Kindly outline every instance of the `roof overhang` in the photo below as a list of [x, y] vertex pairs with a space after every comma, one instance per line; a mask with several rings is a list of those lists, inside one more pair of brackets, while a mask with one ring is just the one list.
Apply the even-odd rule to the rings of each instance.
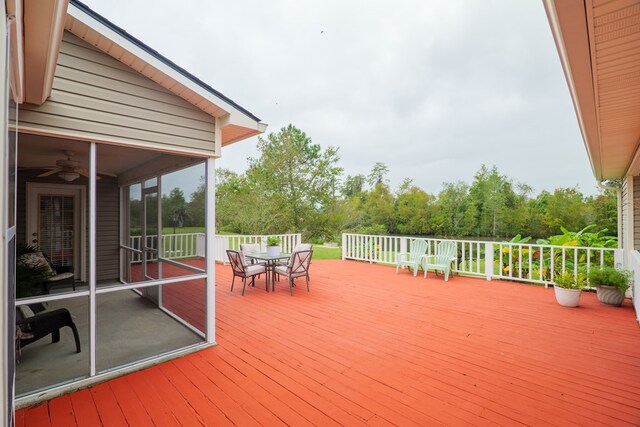
[[25, 102], [40, 105], [50, 96], [63, 33], [65, 29], [154, 81], [198, 108], [216, 118], [220, 136], [216, 143], [224, 146], [263, 133], [267, 126], [251, 113], [126, 32], [76, 0], [57, 0], [34, 2], [24, 2], [20, 0], [7, 0], [7, 14], [15, 16], [11, 29], [11, 54], [13, 58], [10, 83], [17, 103]]
[[632, 174], [640, 174], [640, 70], [640, 29], [637, 25], [640, 15], [640, 6], [636, 1], [614, 0], [609, 2], [549, 0], [543, 1], [571, 95], [581, 131], [596, 180], [617, 179]]
[[66, 15], [68, 0], [53, 0], [49, 1], [25, 1], [23, 25], [24, 31], [24, 69], [22, 74], [24, 78], [24, 89], [21, 101], [38, 105], [43, 103], [50, 95], [64, 28], [64, 19]]
[[65, 29], [157, 83], [198, 108], [218, 119], [221, 131], [221, 146], [226, 145], [263, 133], [267, 126], [255, 116], [225, 96], [172, 62], [134, 37], [105, 19], [78, 1], [71, 0], [65, 24]]

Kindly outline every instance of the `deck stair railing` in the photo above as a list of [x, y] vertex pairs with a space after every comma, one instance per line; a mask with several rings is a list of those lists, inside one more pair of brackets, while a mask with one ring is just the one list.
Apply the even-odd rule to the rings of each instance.
[[[622, 249], [606, 248], [544, 245], [533, 243], [519, 243], [427, 238], [427, 254], [433, 254], [437, 244], [444, 240], [455, 241], [457, 248], [457, 258], [452, 270], [460, 274], [485, 277], [489, 280], [494, 279], [502, 279], [542, 284], [546, 286], [554, 283], [554, 277], [566, 271], [576, 272], [583, 270], [587, 271], [597, 266], [619, 266], [622, 261]], [[342, 238], [342, 258], [373, 263], [395, 264], [397, 254], [408, 251], [411, 241], [417, 237], [370, 235], [343, 233]]]

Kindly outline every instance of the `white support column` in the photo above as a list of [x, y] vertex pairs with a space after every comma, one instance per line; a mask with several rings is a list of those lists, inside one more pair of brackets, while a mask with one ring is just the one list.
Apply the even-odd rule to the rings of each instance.
[[342, 260], [344, 261], [346, 258], [346, 250], [347, 238], [345, 233], [342, 233]]
[[622, 208], [626, 210], [626, 224], [623, 224], [624, 242], [624, 249], [623, 265], [625, 269], [630, 269], [631, 265], [631, 252], [635, 249], [634, 234], [634, 203], [635, 199], [634, 192], [634, 183], [635, 177], [630, 175], [627, 178], [627, 197], [625, 206]]
[[206, 171], [205, 186], [206, 190], [205, 207], [205, 229], [206, 251], [206, 271], [207, 275], [206, 284], [206, 338], [208, 343], [215, 343], [216, 336], [215, 335], [215, 184], [215, 158], [208, 158], [206, 164]]
[[[6, 232], [9, 226], [8, 216], [9, 210], [8, 204], [7, 183], [3, 178], [0, 190], [0, 200], [2, 201], [0, 227], [2, 227], [2, 241], [0, 245], [0, 275], [3, 285], [0, 294], [0, 363], [2, 382], [0, 386], [0, 424], [13, 425], [13, 410], [15, 371], [14, 348], [10, 343], [13, 339], [11, 332], [11, 312], [15, 309], [9, 305], [14, 303], [10, 300], [9, 284], [13, 284], [9, 277], [8, 254], [7, 248], [9, 240]], [[5, 139], [8, 135], [8, 97], [7, 46], [9, 42], [6, 29], [8, 25], [5, 12], [5, 3], [1, 2], [0, 9], [4, 15], [0, 27], [0, 75], [2, 79], [0, 83], [0, 108], [2, 121], [0, 130], [3, 136], [0, 163], [0, 177], [7, 177], [8, 158], [7, 160], [8, 146]]]
[[97, 148], [96, 143], [91, 143], [89, 157], [89, 259], [89, 319], [90, 359], [90, 376], [96, 376], [96, 210], [96, 193], [97, 189], [96, 154]]
[[494, 257], [493, 248], [493, 242], [485, 242], [485, 276], [488, 281], [492, 280], [493, 270]]

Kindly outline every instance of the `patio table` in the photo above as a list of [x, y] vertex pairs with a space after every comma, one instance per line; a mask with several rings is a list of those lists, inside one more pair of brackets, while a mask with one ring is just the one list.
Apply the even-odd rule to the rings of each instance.
[[275, 278], [274, 269], [276, 265], [279, 260], [286, 260], [290, 259], [291, 255], [290, 253], [281, 253], [277, 256], [271, 255], [265, 252], [260, 253], [245, 253], [246, 258], [254, 259], [255, 260], [265, 262], [266, 276], [266, 289], [269, 293], [269, 280], [271, 276], [272, 287], [272, 291], [276, 290], [275, 289]]

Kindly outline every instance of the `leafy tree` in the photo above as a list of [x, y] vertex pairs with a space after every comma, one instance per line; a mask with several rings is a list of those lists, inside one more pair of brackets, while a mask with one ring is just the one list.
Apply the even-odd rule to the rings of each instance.
[[388, 167], [382, 162], [377, 162], [373, 167], [369, 175], [367, 180], [369, 184], [373, 189], [376, 185], [386, 183], [385, 178], [389, 171]]
[[431, 231], [429, 225], [429, 210], [432, 199], [432, 196], [415, 186], [410, 179], [405, 179], [399, 189], [396, 200], [396, 209], [394, 225], [395, 231], [400, 234], [419, 235], [429, 234]]
[[[433, 235], [452, 237], [477, 236], [498, 238], [520, 234], [539, 238], [561, 233], [561, 227], [580, 230], [593, 222], [600, 229], [606, 228], [615, 235], [617, 220], [616, 193], [608, 191], [593, 197], [585, 197], [575, 188], [557, 189], [552, 192], [544, 191], [534, 198], [530, 186], [516, 182], [493, 167], [481, 166], [470, 185], [464, 182], [444, 183], [437, 196], [428, 194], [407, 178], [394, 193], [389, 186], [387, 178], [390, 169], [383, 163], [377, 162], [368, 175], [348, 175], [343, 179], [337, 150], [331, 147], [323, 149], [292, 124], [259, 140], [257, 157], [249, 159], [249, 169], [241, 174], [222, 169], [217, 171], [216, 208], [216, 224], [219, 231], [247, 234], [302, 232], [305, 239], [317, 242], [328, 240], [338, 241], [341, 232], [352, 231], [376, 234]], [[204, 187], [202, 183], [185, 208], [188, 214], [182, 221], [195, 225], [204, 222]], [[181, 205], [178, 193], [168, 195], [169, 206]]]
[[341, 193], [344, 197], [349, 198], [359, 195], [363, 192], [366, 179], [363, 175], [359, 174], [354, 176], [348, 175], [342, 187]]
[[175, 228], [184, 226], [185, 221], [189, 214], [187, 211], [187, 204], [182, 190], [176, 187], [172, 189], [168, 195], [162, 195], [162, 220], [163, 226], [172, 226], [175, 235]]
[[546, 198], [545, 220], [548, 234], [557, 234], [561, 233], [561, 227], [572, 230], [579, 230], [589, 225], [591, 221], [585, 208], [585, 200], [582, 194], [575, 188], [561, 188], [556, 190]]
[[513, 190], [511, 181], [505, 176], [501, 175], [494, 165], [490, 170], [484, 164], [478, 172], [477, 172], [471, 185], [470, 190], [471, 201], [475, 206], [478, 212], [479, 233], [486, 236], [496, 236], [502, 231], [501, 226], [502, 222], [506, 217], [508, 204], [513, 198]]
[[[459, 181], [455, 183], [443, 183], [443, 188], [434, 203], [433, 213], [430, 222], [430, 227], [433, 232], [439, 235], [448, 235], [452, 236], [473, 234], [472, 231], [475, 227], [477, 211], [470, 212], [473, 216], [469, 221], [473, 223], [468, 227], [466, 227], [463, 222], [467, 215], [469, 200], [469, 186], [463, 182]], [[465, 230], [468, 228], [465, 234]]]
[[188, 225], [194, 227], [205, 227], [205, 206], [206, 192], [204, 180], [202, 178], [201, 181], [197, 188], [191, 195], [191, 199], [187, 206], [187, 210], [188, 214], [186, 220]]
[[260, 137], [258, 143], [260, 157], [249, 159], [249, 168], [246, 174], [247, 182], [260, 197], [260, 203], [268, 207], [269, 211], [280, 216], [279, 228], [281, 232], [302, 232], [311, 237], [314, 233], [313, 224], [323, 222], [318, 218], [324, 210], [335, 202], [336, 185], [342, 172], [342, 168], [338, 166], [339, 157], [337, 149], [330, 147], [324, 150], [317, 144], [313, 144], [311, 139], [302, 131], [290, 124], [276, 133], [271, 133], [265, 138]]

